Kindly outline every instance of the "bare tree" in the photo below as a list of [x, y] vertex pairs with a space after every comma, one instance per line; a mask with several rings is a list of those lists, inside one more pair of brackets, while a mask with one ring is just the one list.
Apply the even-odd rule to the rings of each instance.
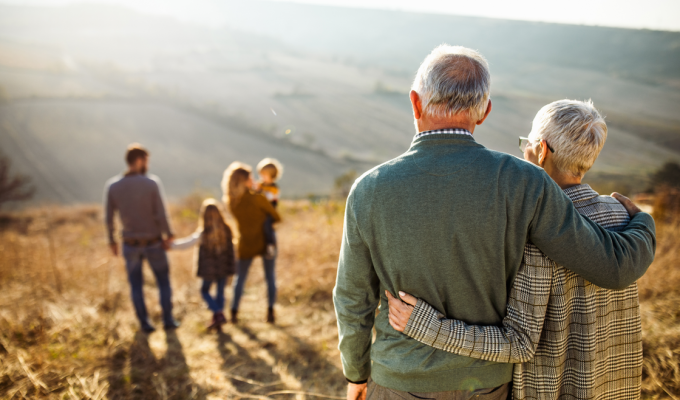
[[24, 201], [29, 199], [35, 194], [35, 189], [31, 184], [31, 178], [27, 176], [19, 174], [10, 175], [11, 161], [8, 157], [2, 156], [0, 154], [0, 208], [5, 202], [18, 201]]
[[651, 190], [658, 190], [662, 191], [665, 187], [667, 189], [669, 188], [680, 189], [680, 164], [673, 162], [667, 162], [660, 168], [656, 172], [651, 175]]

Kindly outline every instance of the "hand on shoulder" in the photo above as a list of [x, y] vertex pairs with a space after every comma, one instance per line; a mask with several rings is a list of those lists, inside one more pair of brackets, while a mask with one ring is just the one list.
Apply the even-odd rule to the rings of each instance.
[[641, 209], [634, 204], [630, 199], [616, 192], [612, 192], [611, 196], [621, 203], [629, 214], [631, 218], [632, 217], [641, 212]]

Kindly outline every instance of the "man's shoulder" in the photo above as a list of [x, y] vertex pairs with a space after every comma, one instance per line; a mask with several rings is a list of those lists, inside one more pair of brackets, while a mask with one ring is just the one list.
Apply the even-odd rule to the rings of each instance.
[[403, 173], [404, 168], [403, 168], [406, 161], [405, 156], [406, 153], [387, 161], [372, 168], [360, 175], [355, 181], [352, 188], [352, 192], [359, 190], [359, 191], [367, 189], [370, 187], [374, 187], [379, 181], [397, 177]]
[[109, 188], [109, 189], [117, 185], [124, 177], [124, 175], [122, 174], [118, 174], [108, 179], [105, 184], [105, 187]]
[[147, 174], [143, 175], [139, 175], [144, 179], [150, 181], [157, 185], [159, 185], [161, 184], [161, 180], [157, 175], [151, 174]]
[[[508, 177], [507, 181], [520, 182], [520, 181], [533, 182], [540, 186], [551, 181], [543, 169], [525, 160], [509, 154], [498, 151], [492, 150], [483, 147], [475, 150], [481, 152], [480, 157], [476, 160], [489, 167], [498, 171], [500, 175]], [[418, 170], [414, 166], [410, 160], [411, 152], [407, 152], [374, 167], [370, 169], [357, 178], [353, 186], [352, 191], [359, 191], [366, 190], [377, 187], [382, 184], [390, 184], [391, 181], [400, 179], [409, 174], [415, 174]]]
[[517, 173], [522, 173], [536, 176], [545, 177], [546, 175], [542, 168], [524, 159], [517, 156], [502, 152], [485, 148], [484, 155], [487, 159], [487, 162], [492, 162], [498, 164], [504, 172]]
[[110, 190], [116, 190], [117, 188], [130, 187], [152, 187], [157, 188], [161, 183], [159, 178], [155, 175], [150, 174], [144, 175], [129, 175], [121, 174], [113, 177], [108, 180], [106, 184]]
[[162, 185], [159, 177], [153, 174], [142, 174], [136, 175], [131, 177], [137, 185], [143, 186], [156, 189]]

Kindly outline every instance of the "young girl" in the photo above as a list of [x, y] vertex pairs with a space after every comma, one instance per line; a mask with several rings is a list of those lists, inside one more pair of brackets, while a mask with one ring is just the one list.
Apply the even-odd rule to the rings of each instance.
[[[221, 325], [227, 322], [226, 318], [223, 312], [225, 300], [224, 293], [225, 285], [229, 284], [236, 270], [235, 255], [232, 241], [233, 237], [231, 229], [226, 223], [215, 199], [206, 199], [202, 205], [199, 220], [199, 227], [193, 235], [182, 239], [175, 240], [172, 246], [173, 249], [184, 249], [193, 247], [197, 244], [199, 245], [196, 258], [197, 266], [197, 275], [203, 279], [201, 293], [209, 308], [213, 313], [213, 317], [208, 329], [221, 329]], [[214, 282], [218, 288], [215, 298], [210, 295], [210, 288]]]

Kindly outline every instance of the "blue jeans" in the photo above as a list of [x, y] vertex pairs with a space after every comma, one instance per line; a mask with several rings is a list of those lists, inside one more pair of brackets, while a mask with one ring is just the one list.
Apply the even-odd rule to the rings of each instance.
[[[226, 278], [222, 278], [217, 280], [212, 280], [204, 279], [201, 288], [201, 294], [203, 298], [207, 304], [209, 309], [215, 313], [223, 311], [224, 307], [225, 300], [224, 291], [225, 286]], [[215, 297], [213, 298], [210, 293], [210, 289], [213, 283], [215, 281], [217, 288], [217, 292]]]
[[174, 321], [172, 314], [172, 305], [171, 301], [172, 293], [169, 277], [169, 266], [165, 250], [162, 247], [161, 242], [153, 245], [144, 247], [137, 247], [123, 244], [123, 255], [125, 259], [128, 278], [131, 288], [131, 294], [134, 307], [138, 318], [143, 327], [150, 326], [147, 311], [145, 304], [143, 290], [143, 275], [142, 270], [143, 260], [146, 259], [149, 263], [156, 279], [160, 294], [160, 301], [163, 311], [163, 320], [165, 325], [171, 325]]
[[[242, 296], [249, 269], [252, 263], [253, 259], [240, 259], [238, 262], [238, 276], [234, 291], [234, 296], [232, 304], [232, 310], [238, 310], [241, 297]], [[268, 288], [268, 305], [270, 308], [274, 305], [276, 298], [275, 267], [275, 259], [265, 259], [263, 256], [263, 260], [265, 276]]]
[[263, 229], [265, 237], [265, 241], [267, 245], [271, 244], [276, 245], [277, 243], [276, 238], [276, 234], [273, 225], [274, 221], [272, 217], [269, 215], [267, 215], [265, 222], [263, 225]]

